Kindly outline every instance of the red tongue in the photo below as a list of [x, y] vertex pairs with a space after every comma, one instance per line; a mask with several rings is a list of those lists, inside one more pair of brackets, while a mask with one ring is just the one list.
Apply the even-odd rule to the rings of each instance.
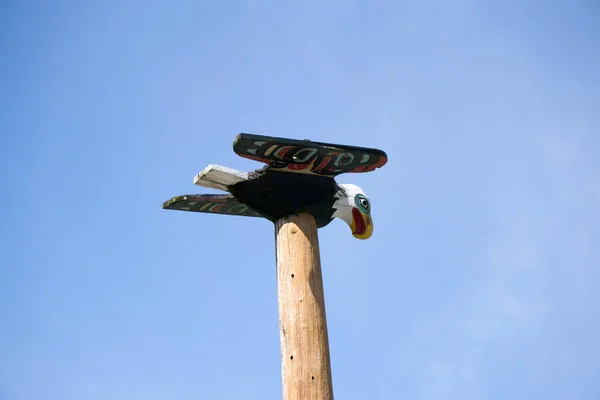
[[352, 210], [354, 222], [356, 227], [354, 232], [353, 233], [353, 234], [362, 235], [366, 232], [366, 225], [362, 216], [360, 212], [357, 208], [353, 208]]

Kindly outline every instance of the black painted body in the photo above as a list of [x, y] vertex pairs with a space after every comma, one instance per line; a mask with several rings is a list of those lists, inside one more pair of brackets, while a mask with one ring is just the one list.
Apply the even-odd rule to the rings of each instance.
[[308, 212], [314, 216], [320, 229], [330, 223], [334, 211], [333, 206], [338, 187], [334, 179], [330, 177], [276, 171], [268, 169], [251, 174], [249, 180], [240, 182], [230, 187], [231, 193], [243, 203], [261, 214], [266, 218], [274, 222], [282, 217], [301, 212]]

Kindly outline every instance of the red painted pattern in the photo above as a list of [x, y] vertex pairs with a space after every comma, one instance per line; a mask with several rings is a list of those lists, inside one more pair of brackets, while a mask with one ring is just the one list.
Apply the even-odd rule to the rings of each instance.
[[292, 146], [284, 146], [286, 147], [282, 147], [274, 152], [274, 155], [279, 158], [283, 158], [285, 154], [289, 152], [292, 149], [296, 147]]
[[317, 167], [312, 169], [314, 171], [320, 171], [324, 169], [331, 161], [331, 157], [325, 156], [327, 157], [324, 157], [321, 163]]
[[215, 207], [212, 207], [211, 210], [213, 212], [220, 212], [221, 210], [225, 205], [226, 204], [221, 204]]
[[362, 166], [358, 166], [350, 171], [348, 172], [369, 172], [374, 170], [382, 166], [387, 162], [387, 158], [386, 157], [382, 157], [380, 156], [379, 160], [375, 163], [370, 165]]

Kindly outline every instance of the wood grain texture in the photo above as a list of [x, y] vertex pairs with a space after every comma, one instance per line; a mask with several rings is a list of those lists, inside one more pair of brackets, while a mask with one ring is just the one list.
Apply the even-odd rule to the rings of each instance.
[[333, 395], [327, 327], [317, 227], [314, 217], [306, 213], [282, 218], [275, 223], [278, 290], [278, 302], [280, 329], [283, 400], [333, 400]]

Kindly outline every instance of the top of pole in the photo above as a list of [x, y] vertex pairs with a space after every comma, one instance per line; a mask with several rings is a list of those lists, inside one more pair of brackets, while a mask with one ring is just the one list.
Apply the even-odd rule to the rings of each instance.
[[235, 138], [233, 149], [239, 156], [267, 164], [261, 169], [247, 173], [229, 168], [211, 164], [195, 177], [194, 184], [224, 191], [229, 194], [217, 195], [198, 194], [177, 196], [163, 203], [163, 208], [179, 210], [266, 218], [274, 222], [283, 217], [302, 212], [310, 213], [316, 218], [318, 228], [326, 226], [336, 217], [342, 219], [351, 227], [352, 233], [356, 238], [366, 239], [371, 236], [373, 229], [369, 199], [361, 188], [355, 185], [337, 184], [335, 177], [344, 173], [359, 173], [370, 172], [385, 165], [387, 161], [386, 153], [378, 149], [257, 135], [242, 133]]

